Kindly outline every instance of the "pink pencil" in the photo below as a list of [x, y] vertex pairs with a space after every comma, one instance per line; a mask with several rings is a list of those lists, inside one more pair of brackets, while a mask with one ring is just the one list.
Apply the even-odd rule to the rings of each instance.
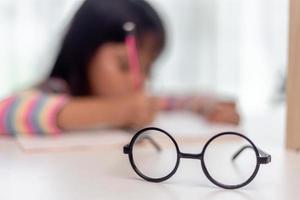
[[131, 22], [126, 22], [123, 27], [127, 34], [125, 41], [126, 46], [127, 48], [129, 63], [130, 71], [133, 76], [134, 83], [134, 87], [139, 90], [142, 86], [142, 75], [140, 63], [138, 53], [136, 39], [135, 33], [134, 32], [135, 28], [135, 24]]

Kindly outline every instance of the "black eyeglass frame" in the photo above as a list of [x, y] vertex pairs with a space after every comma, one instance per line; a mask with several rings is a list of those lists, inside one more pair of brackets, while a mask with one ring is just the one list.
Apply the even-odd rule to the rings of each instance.
[[[188, 159], [197, 159], [201, 161], [201, 166], [204, 173], [209, 180], [214, 184], [222, 188], [227, 189], [235, 189], [243, 187], [247, 185], [254, 179], [258, 172], [259, 168], [261, 164], [266, 164], [271, 162], [271, 156], [267, 153], [256, 147], [256, 146], [249, 138], [242, 134], [234, 132], [224, 132], [217, 134], [208, 140], [205, 144], [203, 148], [201, 153], [197, 154], [183, 153], [181, 152], [175, 139], [166, 131], [156, 127], [148, 127], [138, 131], [133, 137], [129, 143], [123, 147], [123, 153], [128, 154], [129, 160], [131, 165], [134, 170], [139, 176], [147, 181], [154, 182], [161, 182], [166, 180], [173, 176], [176, 172], [179, 166], [181, 158]], [[225, 135], [235, 135], [241, 137], [250, 143], [251, 145], [247, 145], [243, 147], [237, 152], [233, 155], [232, 160], [238, 157], [238, 155], [246, 149], [251, 148], [255, 152], [256, 158], [256, 166], [251, 176], [244, 182], [240, 184], [234, 185], [229, 185], [223, 184], [215, 180], [209, 173], [206, 167], [204, 159], [205, 152], [209, 144], [216, 138]], [[159, 178], [152, 178], [145, 175], [141, 172], [135, 164], [132, 151], [133, 151], [133, 147], [136, 141], [140, 135], [147, 131], [158, 131], [168, 136], [173, 143], [176, 149], [177, 153], [177, 160], [173, 170], [167, 175], [163, 177]], [[152, 144], [155, 142], [152, 139], [148, 137]], [[155, 147], [159, 149], [159, 146], [156, 144], [154, 144]]]

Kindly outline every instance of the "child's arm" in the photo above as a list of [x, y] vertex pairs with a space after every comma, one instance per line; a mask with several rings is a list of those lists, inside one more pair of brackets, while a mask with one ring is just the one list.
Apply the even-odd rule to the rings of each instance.
[[144, 126], [149, 123], [152, 122], [159, 108], [157, 100], [146, 96], [142, 93], [139, 92], [130, 96], [119, 98], [107, 99], [96, 97], [78, 98], [74, 98], [69, 101], [58, 115], [58, 125], [65, 130], [72, 130], [90, 128], [100, 126], [117, 127], [138, 128]]
[[15, 95], [0, 101], [0, 135], [14, 136], [21, 135], [54, 135], [64, 131], [93, 128], [100, 126], [125, 127], [140, 127], [152, 121], [156, 111], [155, 101], [145, 95], [141, 92], [133, 95], [129, 97], [125, 97], [117, 99], [104, 99], [96, 97], [79, 98], [77, 97], [69, 97], [65, 95], [61, 95], [48, 94], [37, 91], [33, 91]]

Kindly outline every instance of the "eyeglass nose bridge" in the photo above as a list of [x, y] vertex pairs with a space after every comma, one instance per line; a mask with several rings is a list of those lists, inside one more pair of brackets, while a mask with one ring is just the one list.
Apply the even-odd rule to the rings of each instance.
[[179, 158], [191, 159], [195, 159], [202, 160], [203, 156], [203, 154], [201, 153], [197, 154], [185, 153], [179, 152]]

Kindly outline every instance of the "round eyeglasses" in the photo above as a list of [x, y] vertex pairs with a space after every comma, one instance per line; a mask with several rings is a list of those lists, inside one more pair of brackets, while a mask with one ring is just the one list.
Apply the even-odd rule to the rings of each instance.
[[[219, 133], [208, 140], [203, 147], [202, 152], [198, 154], [182, 153], [179, 149], [177, 142], [175, 140], [170, 134], [163, 130], [155, 127], [148, 127], [137, 132], [132, 139], [129, 144], [125, 145], [123, 149], [124, 153], [128, 154], [131, 165], [134, 170], [139, 176], [148, 181], [155, 182], [162, 182], [174, 175], [178, 168], [181, 158], [190, 159], [196, 159], [200, 160], [203, 172], [211, 182], [220, 187], [227, 189], [235, 189], [240, 188], [250, 183], [256, 176], [261, 164], [266, 164], [271, 162], [271, 156], [255, 146], [253, 142], [248, 138], [240, 133], [230, 132]], [[225, 142], [230, 140], [230, 144], [224, 146]]]

